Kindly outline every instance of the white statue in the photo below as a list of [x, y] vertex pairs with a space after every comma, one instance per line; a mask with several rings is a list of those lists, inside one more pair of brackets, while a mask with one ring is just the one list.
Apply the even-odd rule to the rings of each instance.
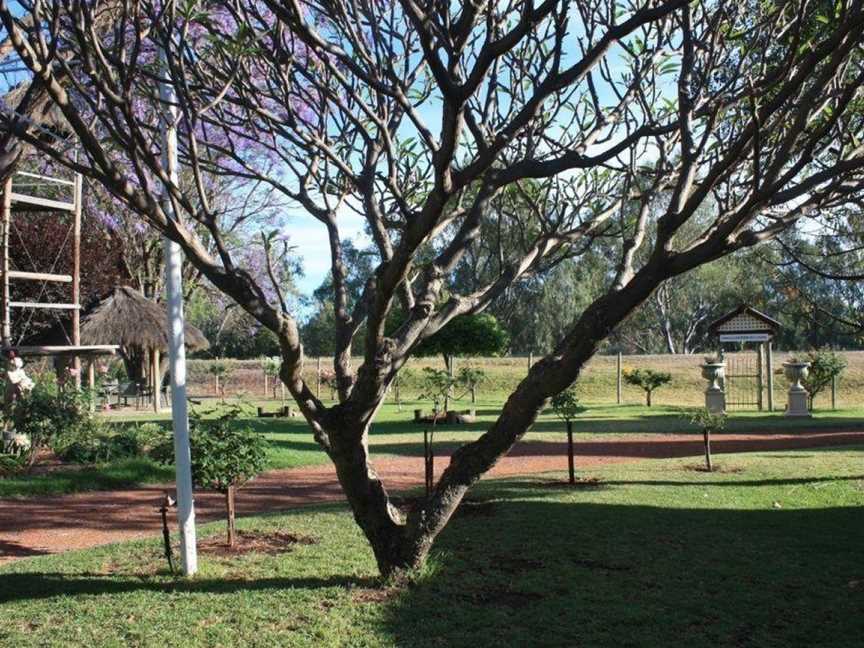
[[26, 373], [23, 368], [23, 362], [21, 358], [16, 356], [10, 359], [9, 365], [7, 369], [7, 390], [13, 390], [12, 398], [6, 400], [14, 400], [18, 397], [31, 391], [34, 386], [34, 382]]

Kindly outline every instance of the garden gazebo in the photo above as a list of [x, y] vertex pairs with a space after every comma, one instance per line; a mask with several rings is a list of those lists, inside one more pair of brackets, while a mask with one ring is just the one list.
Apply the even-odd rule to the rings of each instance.
[[[773, 411], [774, 405], [772, 340], [781, 327], [780, 323], [767, 315], [750, 306], [742, 305], [711, 323], [709, 329], [717, 339], [721, 356], [725, 356], [728, 364], [725, 371], [725, 378], [726, 406], [735, 409], [747, 409], [753, 407], [761, 411], [764, 407], [763, 396], [767, 388], [767, 410]], [[724, 345], [733, 346], [735, 351], [727, 356], [725, 352]], [[751, 344], [750, 348], [750, 353], [744, 350]]]
[[[97, 303], [82, 316], [81, 327], [81, 340], [86, 344], [118, 344], [130, 380], [151, 385], [154, 396], [154, 408], [159, 408], [159, 393], [164, 372], [160, 364], [160, 355], [167, 352], [169, 340], [168, 317], [165, 307], [148, 299], [138, 291], [128, 286], [117, 286], [112, 293]], [[209, 348], [209, 342], [198, 327], [185, 323], [186, 348], [191, 352]]]

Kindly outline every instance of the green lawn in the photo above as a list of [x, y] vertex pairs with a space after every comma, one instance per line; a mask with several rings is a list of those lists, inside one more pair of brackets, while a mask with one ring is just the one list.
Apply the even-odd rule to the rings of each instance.
[[[169, 481], [173, 480], [173, 470], [144, 459], [132, 460], [127, 459], [84, 469], [59, 469], [48, 473], [0, 479], [0, 497], [41, 495], [89, 490], [108, 490]], [[580, 417], [576, 427], [579, 441], [596, 441], [626, 438], [635, 434], [697, 433], [695, 429], [681, 416], [679, 408], [668, 406], [609, 405], [588, 403], [589, 410]], [[245, 421], [270, 440], [268, 468], [274, 469], [316, 465], [327, 461], [326, 455], [319, 449], [301, 418], [281, 419], [251, 417]], [[728, 426], [728, 432], [757, 432], [776, 433], [807, 429], [864, 429], [864, 408], [817, 411], [812, 419], [788, 419], [779, 412], [770, 413], [744, 412], [731, 414]], [[422, 457], [422, 427], [411, 422], [414, 408], [430, 409], [428, 403], [413, 401], [403, 404], [401, 412], [391, 402], [383, 406], [371, 430], [370, 445], [377, 455], [409, 456]], [[503, 400], [483, 400], [477, 403], [478, 421], [472, 424], [456, 426], [438, 426], [435, 435], [438, 451], [451, 450], [483, 433], [498, 415]], [[544, 413], [525, 440], [560, 443], [566, 439], [561, 423], [550, 413]], [[132, 412], [109, 419], [117, 426], [156, 421], [169, 425], [168, 415], [143, 412]], [[220, 405], [214, 400], [203, 403], [203, 410], [218, 409]], [[258, 402], [271, 411], [278, 404]], [[467, 408], [466, 403], [457, 403], [455, 409]]]
[[[583, 474], [603, 479], [601, 487], [575, 490], [553, 487], [539, 478], [482, 482], [442, 536], [418, 582], [403, 589], [379, 590], [372, 557], [346, 509], [336, 505], [241, 521], [241, 530], [280, 530], [315, 538], [318, 544], [300, 545], [281, 555], [252, 554], [236, 558], [203, 557], [198, 578], [177, 581], [166, 574], [157, 541], [136, 542], [50, 557], [29, 558], [0, 568], [0, 645], [185, 646], [597, 646], [859, 646], [864, 632], [864, 448], [719, 456], [723, 472], [709, 474], [692, 470], [693, 460], [657, 461], [607, 467]], [[206, 526], [206, 533], [222, 533], [222, 524]]]

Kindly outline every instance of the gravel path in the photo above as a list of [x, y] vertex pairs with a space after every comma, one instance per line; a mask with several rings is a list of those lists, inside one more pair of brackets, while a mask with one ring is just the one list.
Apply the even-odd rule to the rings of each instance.
[[[169, 484], [118, 491], [90, 492], [69, 495], [10, 499], [0, 502], [0, 562], [31, 556], [85, 548], [158, 534], [161, 522], [157, 509], [165, 492], [174, 488]], [[331, 465], [318, 466], [266, 472], [237, 494], [238, 515], [250, 515], [267, 511], [277, 511], [313, 504], [344, 500]], [[575, 447], [577, 468], [645, 459], [702, 456], [701, 436], [678, 434], [627, 437], [615, 440], [576, 442]], [[711, 439], [714, 453], [765, 451], [864, 443], [864, 431], [833, 431], [829, 432], [797, 432], [793, 434], [722, 434]], [[500, 477], [566, 470], [566, 444], [534, 441], [520, 443], [488, 473], [486, 477]], [[423, 484], [423, 459], [418, 457], [386, 457], [375, 461], [375, 466], [390, 491], [399, 491]], [[221, 495], [201, 492], [196, 494], [196, 514], [199, 522], [221, 519], [223, 506]], [[448, 462], [446, 456], [436, 457], [436, 472], [440, 473]]]

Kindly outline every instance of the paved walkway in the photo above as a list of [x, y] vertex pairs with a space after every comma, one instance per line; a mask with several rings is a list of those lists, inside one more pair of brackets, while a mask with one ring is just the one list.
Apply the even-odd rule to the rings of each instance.
[[[123, 491], [90, 492], [58, 496], [8, 499], [0, 503], [0, 562], [23, 557], [79, 549], [159, 534], [161, 523], [157, 509], [166, 490], [173, 490], [173, 485], [159, 485]], [[328, 465], [266, 472], [237, 494], [238, 515], [250, 515], [267, 511], [278, 511], [306, 505], [344, 500], [332, 466]], [[641, 459], [701, 456], [703, 452], [701, 436], [672, 434], [629, 437], [597, 442], [576, 442], [575, 447], [577, 468], [582, 468]], [[712, 441], [713, 453], [764, 451], [864, 443], [864, 430], [787, 434], [717, 434]], [[488, 473], [487, 477], [500, 477], [566, 470], [566, 443], [521, 442]], [[391, 493], [423, 484], [423, 459], [419, 457], [381, 458], [374, 463]], [[220, 494], [196, 493], [196, 513], [199, 521], [211, 521], [222, 518], [223, 504]], [[440, 473], [449, 461], [446, 456], [436, 457], [436, 472]]]

